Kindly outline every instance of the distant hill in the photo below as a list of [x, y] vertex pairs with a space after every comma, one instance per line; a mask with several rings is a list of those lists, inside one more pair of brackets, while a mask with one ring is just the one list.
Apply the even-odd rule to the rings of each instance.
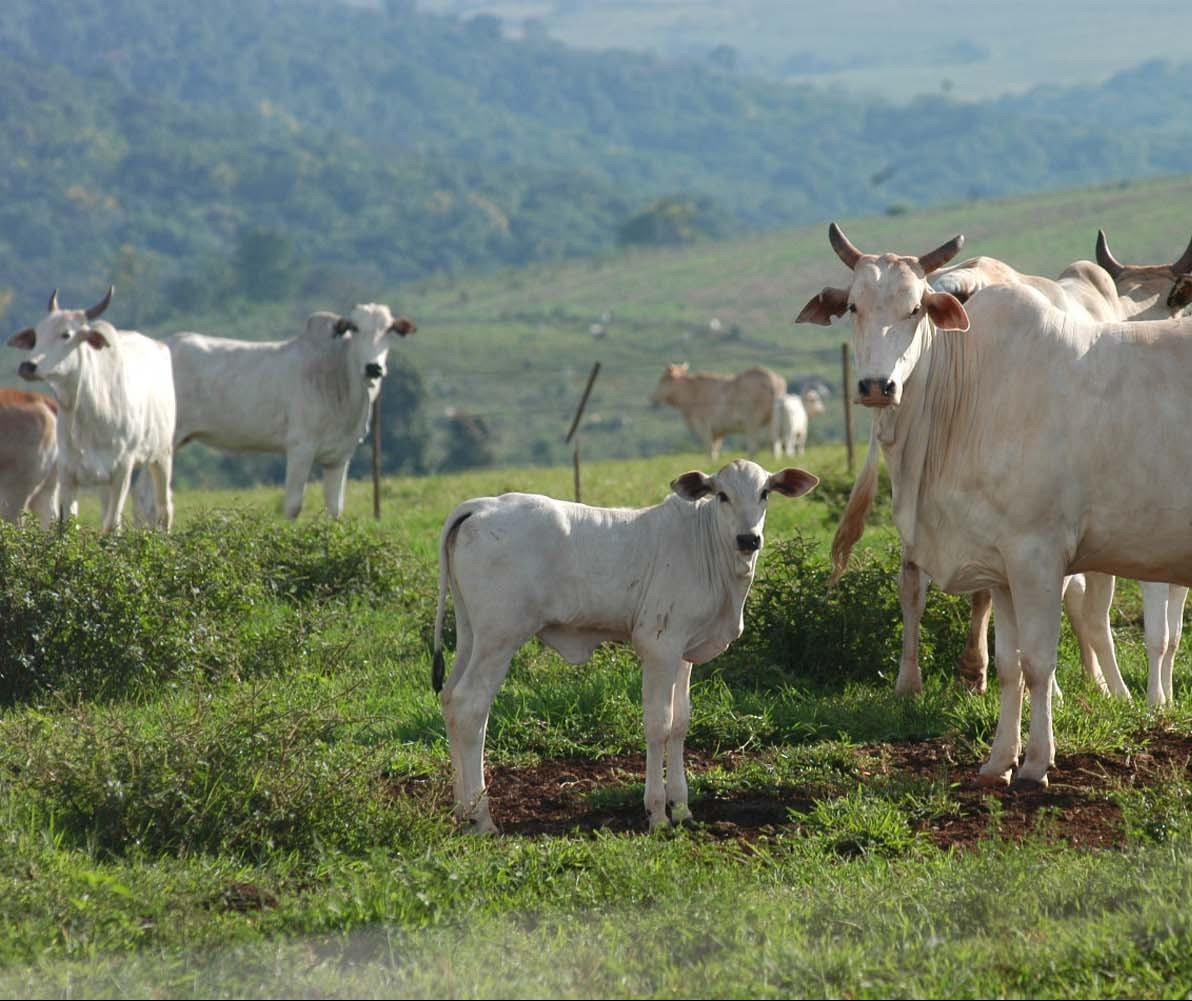
[[1192, 162], [1192, 64], [1152, 63], [1095, 88], [1044, 91], [975, 105], [942, 98], [896, 104], [751, 78], [730, 67], [636, 53], [573, 51], [548, 36], [509, 41], [493, 18], [456, 19], [423, 13], [407, 0], [360, 8], [331, 0], [49, 0], [6, 0], [0, 30], [0, 295], [3, 322], [27, 322], [57, 285], [67, 302], [89, 299], [114, 280], [129, 323], [187, 325], [191, 316], [236, 311], [253, 302], [344, 304], [425, 276], [611, 252], [623, 242], [675, 242], [728, 237], [843, 215], [866, 215], [1176, 173]]

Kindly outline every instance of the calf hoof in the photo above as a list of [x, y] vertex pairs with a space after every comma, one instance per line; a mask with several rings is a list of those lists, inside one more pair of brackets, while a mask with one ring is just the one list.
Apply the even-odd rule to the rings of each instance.
[[1010, 785], [1012, 776], [1012, 772], [1009, 768], [1003, 771], [986, 771], [984, 767], [979, 771], [976, 780], [977, 785], [984, 788], [1004, 788]]
[[1045, 773], [1041, 778], [1036, 779], [1019, 775], [1015, 777], [1010, 786], [1011, 791], [1017, 793], [1024, 793], [1045, 790], [1048, 786], [1048, 779]]

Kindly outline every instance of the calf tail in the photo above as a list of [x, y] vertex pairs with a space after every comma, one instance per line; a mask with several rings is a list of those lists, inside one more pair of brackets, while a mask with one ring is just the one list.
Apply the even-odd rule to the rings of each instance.
[[834, 536], [832, 546], [833, 572], [829, 582], [830, 586], [837, 583], [847, 568], [852, 549], [863, 533], [866, 516], [871, 508], [876, 495], [878, 479], [878, 456], [879, 450], [875, 434], [871, 434], [865, 464], [853, 486], [843, 516]]
[[442, 635], [446, 604], [446, 596], [450, 580], [450, 564], [451, 550], [458, 527], [473, 513], [469, 508], [460, 515], [458, 507], [447, 522], [441, 536], [439, 551], [439, 583], [434, 630], [432, 669], [432, 687], [437, 694], [442, 691], [445, 674], [445, 663], [443, 649]]

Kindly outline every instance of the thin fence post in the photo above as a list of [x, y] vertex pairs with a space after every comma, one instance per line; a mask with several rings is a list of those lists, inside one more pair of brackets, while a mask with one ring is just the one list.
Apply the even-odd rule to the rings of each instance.
[[851, 361], [848, 342], [842, 342], [842, 391], [845, 423], [845, 435], [847, 455], [847, 469], [850, 476], [854, 475], [854, 439], [852, 417], [851, 394], [852, 381], [851, 370]]
[[[565, 443], [569, 443], [576, 434], [594, 384], [601, 367], [601, 362], [597, 361], [594, 364], [589, 376], [575, 415], [565, 438]], [[575, 499], [577, 503], [581, 501], [581, 484], [579, 440], [576, 436], [573, 460], [574, 470], [574, 483]]]

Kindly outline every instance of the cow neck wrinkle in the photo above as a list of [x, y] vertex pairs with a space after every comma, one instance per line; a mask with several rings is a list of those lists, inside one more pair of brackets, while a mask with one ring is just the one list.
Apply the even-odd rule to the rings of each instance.
[[[726, 584], [744, 584], [744, 593], [738, 595], [732, 592], [732, 598], [743, 601], [752, 581], [754, 563], [744, 563], [738, 559], [738, 552], [735, 546], [726, 543], [719, 533], [716, 506], [720, 503], [714, 497], [696, 505], [697, 533], [699, 544], [697, 551], [701, 582], [706, 587], [717, 587]], [[750, 567], [745, 572], [740, 569], [742, 565]]]

